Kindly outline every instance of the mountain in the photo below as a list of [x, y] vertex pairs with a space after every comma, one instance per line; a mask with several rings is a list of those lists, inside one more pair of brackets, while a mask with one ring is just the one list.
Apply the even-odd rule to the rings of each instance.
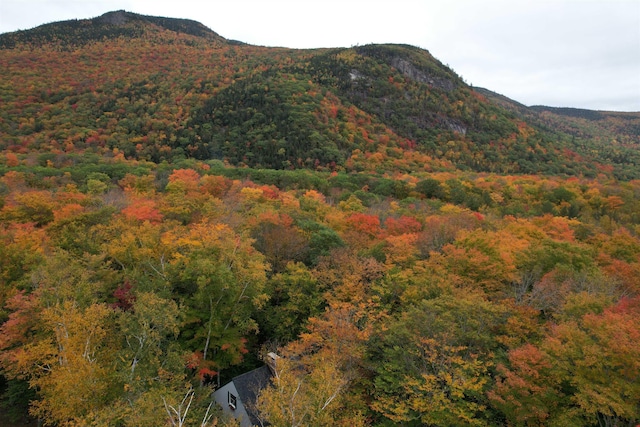
[[458, 75], [423, 49], [404, 45], [373, 45], [334, 49], [300, 50], [252, 46], [230, 41], [195, 21], [144, 16], [118, 10], [93, 19], [59, 22], [0, 36], [0, 60], [4, 70], [0, 129], [6, 135], [0, 148], [18, 153], [72, 151], [110, 155], [116, 150], [128, 158], [158, 162], [183, 158], [218, 159], [234, 165], [258, 168], [398, 172], [469, 170], [483, 172], [560, 174], [593, 176], [597, 173], [609, 173], [624, 179], [638, 177], [638, 114], [630, 114], [622, 126], [613, 125], [621, 116], [606, 112], [608, 125], [575, 125], [577, 119], [552, 111], [525, 107], [466, 85]]
[[[470, 87], [426, 50], [404, 45], [372, 45], [338, 49], [299, 50], [253, 46], [227, 40], [195, 22], [115, 12], [96, 19], [49, 24], [32, 30], [0, 35], [0, 366], [0, 425], [97, 426], [231, 425], [210, 394], [231, 379], [262, 366], [265, 352], [277, 353], [274, 382], [256, 395], [254, 410], [263, 425], [410, 426], [636, 426], [640, 421], [640, 188], [637, 163], [637, 115], [528, 107], [486, 90]], [[240, 409], [241, 396], [231, 391], [228, 401]]]
[[30, 45], [34, 47], [49, 43], [58, 44], [68, 47], [78, 47], [87, 43], [122, 37], [134, 38], [142, 36], [145, 32], [145, 27], [154, 26], [178, 33], [182, 33], [204, 38], [212, 41], [224, 39], [210, 29], [194, 20], [146, 16], [120, 10], [106, 13], [102, 16], [91, 19], [71, 20], [41, 25], [33, 29], [4, 34], [0, 38], [0, 48], [14, 48], [20, 45]]
[[538, 128], [554, 133], [566, 140], [566, 135], [570, 137], [571, 145], [580, 153], [590, 153], [605, 163], [614, 164], [618, 171], [625, 170], [622, 176], [632, 177], [636, 175], [632, 172], [640, 163], [640, 112], [622, 112], [600, 111], [572, 108], [562, 108], [543, 106], [526, 106], [489, 90], [481, 88], [474, 88], [477, 92], [481, 93], [492, 101], [515, 114]]

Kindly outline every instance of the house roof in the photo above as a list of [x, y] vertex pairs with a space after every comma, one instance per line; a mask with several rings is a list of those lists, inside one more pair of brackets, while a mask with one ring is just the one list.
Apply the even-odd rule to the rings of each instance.
[[261, 367], [235, 377], [232, 379], [240, 398], [250, 418], [252, 425], [261, 425], [255, 413], [255, 405], [258, 392], [265, 388], [269, 383], [272, 373], [268, 366], [265, 365]]

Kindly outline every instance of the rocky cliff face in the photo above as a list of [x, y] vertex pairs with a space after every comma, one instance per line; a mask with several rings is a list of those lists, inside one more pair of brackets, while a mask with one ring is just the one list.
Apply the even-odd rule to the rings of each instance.
[[122, 25], [128, 22], [129, 18], [124, 10], [120, 10], [118, 11], [108, 12], [96, 19], [96, 21], [103, 24], [118, 25]]
[[430, 85], [448, 92], [452, 91], [456, 88], [456, 84], [447, 78], [431, 75], [419, 69], [410, 62], [403, 58], [399, 57], [394, 57], [391, 62], [391, 65], [399, 71], [405, 76], [412, 80], [422, 83]]

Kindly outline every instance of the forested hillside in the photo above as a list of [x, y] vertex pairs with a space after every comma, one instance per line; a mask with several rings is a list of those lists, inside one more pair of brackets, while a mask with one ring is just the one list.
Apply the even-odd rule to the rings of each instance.
[[254, 411], [269, 425], [350, 426], [620, 426], [640, 423], [640, 188], [635, 112], [624, 126], [620, 115], [591, 112], [607, 119], [576, 134], [571, 120], [595, 120], [587, 114], [565, 119], [567, 112], [528, 108], [471, 87], [423, 49], [399, 45], [376, 45], [337, 49], [299, 50], [253, 46], [227, 40], [196, 22], [114, 12], [96, 19], [49, 24], [29, 31], [0, 35], [0, 415], [0, 423], [32, 421], [54, 426], [236, 425], [211, 404], [210, 392], [236, 375], [260, 366], [267, 351], [279, 353], [278, 376], [260, 394]]
[[[139, 16], [121, 11], [90, 20], [65, 22], [0, 36], [3, 102], [0, 108], [2, 147], [16, 153], [43, 152], [79, 153], [88, 151], [105, 157], [116, 150], [127, 158], [157, 162], [186, 158], [219, 159], [234, 165], [276, 169], [309, 168], [319, 170], [370, 171], [438, 171], [458, 169], [504, 173], [533, 173], [596, 176], [599, 172], [625, 179], [638, 177], [637, 139], [638, 129], [613, 126], [577, 141], [567, 128], [530, 119], [485, 98], [427, 52], [410, 46], [384, 45], [324, 50], [297, 50], [256, 47], [227, 41], [196, 22]], [[592, 139], [599, 138], [599, 147], [635, 144], [635, 150], [593, 150]]]
[[637, 178], [638, 165], [640, 164], [640, 112], [623, 112], [595, 111], [572, 108], [557, 108], [541, 106], [526, 107], [514, 101], [482, 88], [474, 88], [479, 92], [524, 120], [537, 127], [553, 133], [568, 135], [564, 139], [571, 142], [569, 146], [578, 153], [589, 153], [603, 162], [616, 164], [616, 170], [615, 175], [620, 178]]

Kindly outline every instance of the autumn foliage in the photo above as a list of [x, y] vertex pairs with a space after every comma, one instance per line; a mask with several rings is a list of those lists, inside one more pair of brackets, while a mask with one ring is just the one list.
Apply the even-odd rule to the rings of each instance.
[[[56, 32], [56, 25], [32, 33], [34, 40], [15, 34], [0, 39], [4, 89], [0, 117], [0, 424], [8, 418], [53, 426], [162, 426], [188, 414], [185, 425], [224, 425], [231, 422], [209, 404], [211, 391], [239, 374], [261, 365], [265, 352], [276, 351], [281, 357], [269, 387], [257, 394], [255, 413], [269, 425], [408, 426], [630, 426], [640, 423], [640, 182], [624, 157], [633, 143], [598, 152], [591, 139], [575, 143], [584, 147], [583, 157], [531, 122], [525, 122], [473, 91], [426, 52], [406, 46], [363, 46], [338, 50], [292, 51], [231, 43], [192, 23], [139, 19], [118, 28], [67, 24], [81, 33]], [[468, 127], [466, 133], [450, 130], [453, 125]]]

